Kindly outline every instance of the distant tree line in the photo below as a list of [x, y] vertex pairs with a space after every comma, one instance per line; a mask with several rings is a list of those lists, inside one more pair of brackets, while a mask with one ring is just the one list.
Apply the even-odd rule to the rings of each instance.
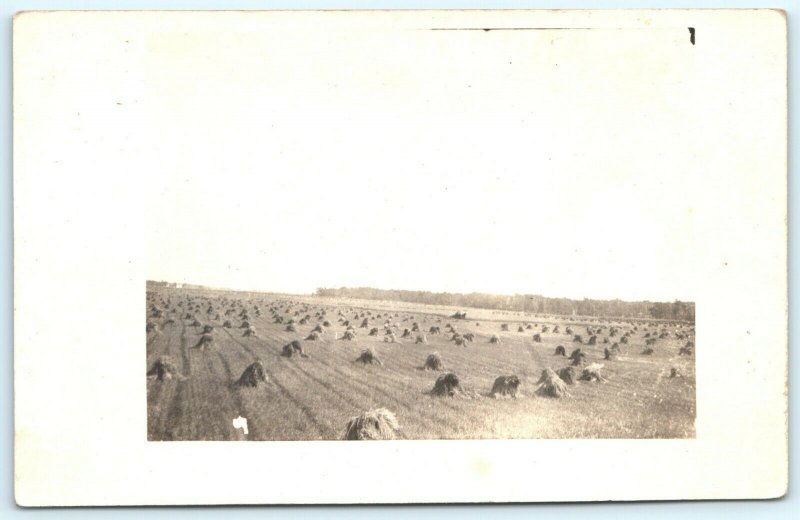
[[363, 287], [357, 288], [317, 288], [315, 295], [325, 297], [343, 297], [376, 300], [385, 300], [427, 304], [518, 311], [529, 313], [559, 315], [568, 315], [677, 320], [693, 322], [695, 317], [695, 304], [690, 302], [655, 302], [645, 301], [633, 302], [618, 300], [595, 300], [591, 299], [575, 300], [564, 298], [552, 298], [535, 295], [517, 295], [509, 296], [478, 293], [457, 293], [399, 290], [387, 290]]
[[146, 287], [149, 288], [163, 287], [168, 288], [196, 289], [199, 290], [220, 290], [219, 288], [211, 287], [203, 285], [183, 283], [179, 282], [156, 281], [150, 280], [146, 280]]

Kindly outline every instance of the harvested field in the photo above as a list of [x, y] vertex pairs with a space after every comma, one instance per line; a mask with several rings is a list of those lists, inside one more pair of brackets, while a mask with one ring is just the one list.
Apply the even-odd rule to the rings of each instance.
[[[692, 325], [660, 322], [656, 328], [671, 333], [659, 339], [653, 354], [642, 356], [646, 341], [642, 323], [550, 316], [471, 309], [468, 313], [481, 321], [457, 321], [458, 334], [475, 336], [468, 349], [454, 343], [450, 334], [428, 333], [427, 342], [399, 341], [401, 334], [414, 323], [427, 332], [452, 320], [453, 310], [442, 307], [383, 301], [367, 302], [318, 297], [273, 296], [264, 294], [159, 287], [148, 291], [146, 321], [155, 324], [161, 333], [147, 335], [145, 372], [151, 371], [160, 359], [170, 359], [169, 371], [177, 377], [147, 377], [148, 440], [242, 440], [242, 433], [231, 424], [236, 417], [246, 417], [249, 430], [246, 440], [342, 440], [344, 424], [368, 410], [390, 409], [401, 426], [397, 439], [542, 438], [690, 438], [695, 436], [695, 356], [679, 352], [695, 336]], [[589, 325], [597, 335], [597, 343], [580, 345], [582, 365], [603, 364], [601, 381], [577, 381], [569, 387], [569, 398], [551, 399], [534, 392], [544, 369], [561, 370], [571, 361], [553, 352], [573, 338], [557, 330], [585, 330]], [[469, 392], [489, 396], [497, 378], [513, 373], [527, 391], [516, 399], [442, 399], [430, 395], [440, 371], [419, 369], [434, 349]], [[384, 335], [355, 334], [351, 341], [343, 341], [347, 320], [363, 314], [381, 322], [389, 316], [392, 324], [387, 329], [399, 339], [396, 343], [384, 341]], [[201, 317], [203, 324], [213, 327], [213, 348], [192, 348], [201, 342], [202, 332], [187, 315], [187, 309], [201, 309], [214, 308], [214, 315]], [[619, 346], [612, 363], [604, 361], [606, 347], [603, 342], [613, 328], [617, 336], [627, 333], [628, 343]], [[234, 383], [258, 360], [264, 369], [255, 386]], [[247, 315], [247, 325], [259, 334], [244, 337], [242, 329], [224, 327], [232, 315]], [[288, 361], [283, 347], [299, 340], [309, 357]], [[383, 364], [353, 363], [368, 348]], [[540, 341], [517, 330], [533, 324]], [[317, 324], [326, 330], [313, 341], [306, 341]], [[293, 332], [286, 323], [297, 315]], [[581, 376], [584, 366], [576, 366], [575, 376]], [[155, 305], [162, 317], [153, 318]]]

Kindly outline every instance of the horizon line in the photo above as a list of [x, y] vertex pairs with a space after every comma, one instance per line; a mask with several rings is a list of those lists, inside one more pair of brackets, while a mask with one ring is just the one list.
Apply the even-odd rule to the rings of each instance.
[[511, 294], [507, 293], [498, 293], [479, 291], [462, 292], [438, 291], [418, 289], [387, 289], [369, 286], [316, 287], [313, 292], [294, 292], [260, 289], [241, 289], [217, 286], [192, 282], [181, 282], [146, 279], [146, 283], [180, 284], [212, 290], [286, 295], [301, 296], [319, 296], [315, 293], [321, 289], [331, 289], [335, 290], [346, 289], [352, 290], [363, 289], [369, 289], [381, 291], [416, 292], [435, 294], [458, 295], [481, 295], [507, 297], [517, 297], [521, 296], [542, 298], [555, 300], [562, 299], [573, 301], [615, 301], [625, 303], [673, 303], [677, 302], [696, 305], [696, 301], [677, 298], [667, 300], [660, 299], [656, 300], [643, 299], [637, 300], [629, 300], [618, 298], [606, 298], [584, 297], [576, 298], [564, 296], [548, 296], [540, 294], [521, 292]]

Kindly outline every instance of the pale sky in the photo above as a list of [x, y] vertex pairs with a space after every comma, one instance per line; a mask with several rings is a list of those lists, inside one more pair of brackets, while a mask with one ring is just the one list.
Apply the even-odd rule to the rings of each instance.
[[276, 27], [270, 32], [163, 34], [150, 37], [146, 102], [151, 109], [153, 151], [159, 167], [148, 176], [147, 218], [147, 278], [244, 289], [307, 293], [318, 287], [360, 286], [454, 292], [529, 293], [555, 297], [669, 300], [694, 300], [696, 284], [693, 181], [701, 174], [693, 158], [702, 140], [703, 125], [687, 125], [693, 116], [691, 75], [696, 72], [684, 31], [374, 31], [284, 31]]

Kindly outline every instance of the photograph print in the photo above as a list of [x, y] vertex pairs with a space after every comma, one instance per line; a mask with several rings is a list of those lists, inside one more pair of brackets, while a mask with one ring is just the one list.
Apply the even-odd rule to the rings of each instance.
[[689, 151], [700, 130], [684, 126], [692, 107], [681, 103], [702, 34], [679, 27], [648, 31], [458, 26], [443, 16], [433, 22], [376, 15], [348, 28], [346, 16], [318, 26], [269, 24], [274, 32], [154, 33], [148, 40], [148, 93], [158, 140], [159, 169], [147, 178], [145, 322], [147, 440], [152, 441], [284, 441], [502, 439], [694, 439], [696, 402], [696, 288], [702, 275], [694, 263], [703, 239], [695, 233], [694, 213], [702, 202], [693, 187], [699, 174]]

